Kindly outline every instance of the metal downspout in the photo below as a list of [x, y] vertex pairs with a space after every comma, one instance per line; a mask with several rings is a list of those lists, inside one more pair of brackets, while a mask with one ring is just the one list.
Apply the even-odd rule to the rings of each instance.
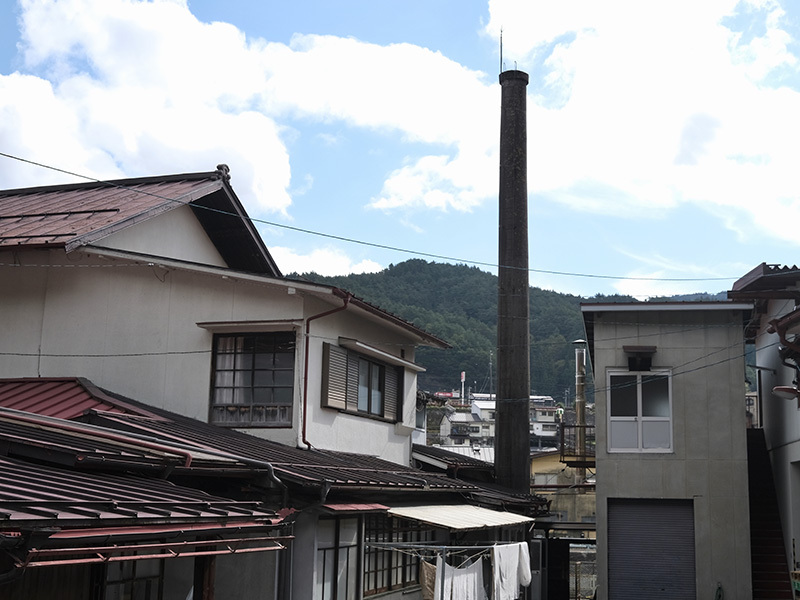
[[308, 380], [310, 344], [310, 327], [311, 321], [320, 318], [345, 310], [348, 306], [352, 295], [348, 292], [342, 291], [335, 287], [334, 294], [343, 298], [343, 305], [339, 307], [308, 317], [305, 321], [305, 341], [303, 383], [303, 404], [302, 417], [303, 421], [302, 426], [302, 443], [306, 445], [308, 449], [314, 448], [307, 438], [308, 387]]

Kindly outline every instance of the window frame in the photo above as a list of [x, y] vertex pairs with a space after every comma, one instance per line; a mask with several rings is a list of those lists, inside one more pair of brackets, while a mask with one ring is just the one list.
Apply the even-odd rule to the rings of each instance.
[[412, 521], [391, 516], [381, 513], [364, 515], [364, 553], [362, 590], [364, 598], [380, 594], [413, 588], [420, 585], [419, 577], [420, 559], [418, 555], [405, 552], [399, 552], [391, 548], [370, 545], [370, 542], [391, 544], [399, 542], [409, 544], [434, 542], [436, 533], [434, 529], [417, 524]]
[[[297, 366], [297, 333], [293, 328], [271, 331], [214, 333], [213, 338], [209, 409], [209, 423], [222, 427], [239, 428], [291, 428], [293, 420]], [[288, 400], [260, 402], [256, 399], [257, 390], [269, 390], [273, 395], [277, 390], [289, 396]], [[291, 354], [291, 367], [277, 364], [277, 354]], [[259, 366], [256, 359], [259, 354], [272, 357], [272, 367]], [[237, 402], [235, 398], [238, 390], [249, 390], [250, 401]], [[225, 390], [231, 390], [231, 402], [221, 402], [217, 400], [218, 393]], [[258, 384], [258, 377], [269, 372], [274, 382], [270, 385]], [[232, 356], [233, 364], [219, 366], [224, 355]], [[233, 350], [222, 348], [222, 340], [233, 340]], [[218, 416], [227, 413], [238, 413], [238, 418], [226, 420]], [[269, 346], [269, 352], [256, 352], [259, 344]], [[220, 384], [222, 374], [227, 374], [229, 381]], [[275, 383], [276, 374], [281, 374], [281, 383]], [[269, 413], [277, 414], [277, 418], [266, 418]], [[262, 413], [262, 419], [254, 419], [257, 413]], [[282, 346], [287, 346], [286, 350], [279, 352]], [[249, 419], [242, 419], [242, 415], [248, 415]]]
[[[163, 600], [165, 559], [153, 558], [139, 560], [131, 559], [111, 562], [104, 565], [102, 576], [102, 598], [143, 598], [147, 600]], [[148, 566], [157, 568], [143, 573]]]
[[[323, 531], [323, 524], [332, 526], [334, 530], [332, 544], [326, 544], [318, 538], [315, 561], [316, 568], [314, 590], [315, 596], [323, 600], [356, 600], [361, 597], [362, 544], [363, 526], [361, 518], [356, 515], [346, 517], [329, 517], [321, 518], [317, 529], [318, 533]], [[342, 540], [342, 525], [349, 522], [349, 527], [355, 527], [356, 533], [354, 540]], [[343, 578], [341, 568], [343, 560], [346, 564]]]
[[[323, 354], [321, 406], [327, 408], [333, 408], [345, 413], [395, 423], [402, 421], [405, 369], [401, 366], [378, 360], [373, 357], [348, 348], [325, 342], [323, 346]], [[363, 385], [362, 374], [367, 381], [367, 398], [362, 397]], [[379, 393], [379, 402], [375, 397], [375, 392]], [[377, 373], [377, 385], [373, 379]]]
[[[674, 453], [673, 409], [672, 370], [668, 368], [656, 368], [646, 371], [632, 371], [623, 368], [607, 370], [606, 380], [607, 398], [607, 452], [612, 453]], [[647, 377], [660, 378], [665, 378], [667, 385], [667, 415], [645, 415], [643, 408], [644, 401], [643, 382]], [[620, 387], [611, 381], [616, 377], [636, 377], [636, 415], [614, 415], [612, 406], [614, 390]], [[646, 447], [646, 426], [665, 422], [668, 426], [668, 447]], [[636, 423], [636, 446], [627, 446], [615, 445], [614, 434], [615, 425], [620, 425], [625, 423]]]

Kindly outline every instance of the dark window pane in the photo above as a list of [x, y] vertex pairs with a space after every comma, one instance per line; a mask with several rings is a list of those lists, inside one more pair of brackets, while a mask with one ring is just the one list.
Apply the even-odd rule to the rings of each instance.
[[273, 396], [273, 388], [254, 388], [253, 393], [253, 404], [270, 404], [272, 400]]
[[291, 406], [292, 400], [292, 389], [288, 388], [273, 388], [273, 402], [278, 405], [285, 406]]
[[292, 371], [286, 370], [282, 370], [280, 371], [274, 371], [274, 384], [277, 386], [292, 386], [294, 382], [294, 375]]
[[635, 417], [638, 415], [637, 394], [637, 377], [634, 375], [626, 375], [622, 376], [610, 376], [610, 416], [615, 417]]
[[256, 371], [255, 374], [254, 385], [258, 387], [271, 386], [274, 384], [274, 371]]
[[254, 367], [257, 369], [268, 369], [274, 367], [273, 354], [271, 353], [261, 353], [255, 355], [255, 360]]
[[669, 382], [667, 376], [642, 376], [642, 415], [648, 417], [670, 417], [669, 394]]
[[280, 352], [276, 352], [274, 356], [274, 366], [277, 368], [283, 368], [288, 369], [293, 368], [294, 364], [294, 355], [293, 351], [289, 352], [282, 351]]

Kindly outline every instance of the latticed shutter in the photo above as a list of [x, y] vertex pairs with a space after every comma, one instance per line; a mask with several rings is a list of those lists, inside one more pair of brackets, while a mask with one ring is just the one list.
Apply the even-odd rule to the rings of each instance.
[[358, 412], [358, 397], [359, 375], [359, 359], [358, 355], [352, 352], [347, 352], [347, 400], [346, 407], [348, 411]]
[[322, 394], [321, 403], [323, 407], [329, 407], [343, 410], [347, 409], [347, 374], [348, 354], [346, 350], [328, 343], [323, 343], [323, 361]]
[[401, 396], [402, 385], [401, 381], [402, 373], [401, 369], [386, 366], [385, 371], [384, 394], [384, 418], [390, 419], [395, 421], [401, 419], [399, 412], [401, 404]]

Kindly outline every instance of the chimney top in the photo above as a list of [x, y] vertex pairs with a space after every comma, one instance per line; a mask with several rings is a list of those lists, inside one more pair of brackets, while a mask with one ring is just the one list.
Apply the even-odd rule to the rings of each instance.
[[528, 84], [529, 80], [528, 74], [522, 71], [516, 70], [508, 70], [500, 73], [499, 78], [501, 85], [504, 81], [516, 79], [523, 80], [526, 85]]

